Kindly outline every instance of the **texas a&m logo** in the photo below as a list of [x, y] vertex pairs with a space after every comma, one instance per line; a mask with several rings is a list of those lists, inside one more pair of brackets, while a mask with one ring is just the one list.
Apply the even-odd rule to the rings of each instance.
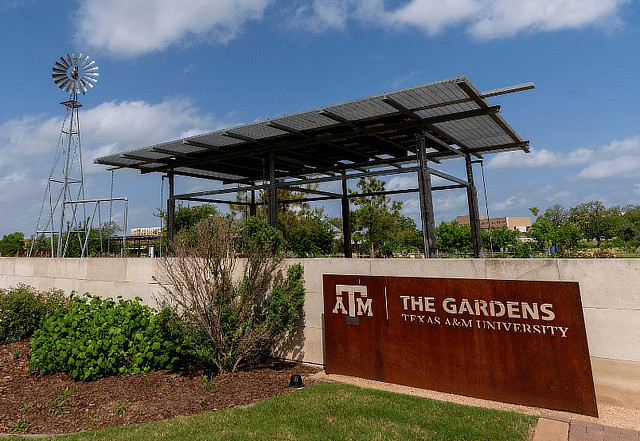
[[332, 311], [335, 315], [341, 313], [347, 316], [346, 320], [348, 324], [359, 324], [359, 316], [365, 315], [370, 317], [373, 316], [372, 307], [372, 299], [368, 298], [367, 287], [363, 285], [336, 285], [336, 302]]

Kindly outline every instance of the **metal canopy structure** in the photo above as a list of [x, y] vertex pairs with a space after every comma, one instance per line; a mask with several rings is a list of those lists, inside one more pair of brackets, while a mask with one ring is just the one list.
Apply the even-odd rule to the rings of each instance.
[[[162, 172], [169, 176], [168, 239], [170, 244], [173, 236], [173, 212], [176, 200], [238, 204], [236, 201], [215, 199], [214, 196], [231, 193], [264, 190], [269, 192], [269, 223], [277, 225], [277, 205], [293, 201], [278, 201], [276, 189], [284, 187], [317, 194], [307, 200], [342, 198], [345, 255], [350, 257], [350, 231], [348, 219], [349, 197], [346, 190], [346, 180], [367, 176], [418, 172], [418, 188], [404, 191], [418, 191], [420, 196], [425, 252], [430, 258], [437, 255], [431, 191], [440, 189], [467, 188], [469, 204], [474, 240], [474, 255], [480, 256], [482, 251], [477, 198], [472, 175], [472, 157], [480, 158], [489, 153], [517, 150], [528, 152], [528, 141], [523, 140], [499, 114], [500, 108], [485, 100], [490, 97], [533, 88], [532, 82], [482, 93], [464, 76], [449, 79], [239, 126], [185, 138], [96, 159], [96, 163], [121, 168], [139, 169], [141, 173]], [[175, 175], [214, 180], [233, 185], [228, 188], [177, 195], [172, 190]], [[429, 162], [437, 163], [453, 158], [464, 158], [467, 164], [467, 179], [458, 178], [431, 168]], [[343, 194], [311, 190], [299, 187], [306, 184], [328, 182], [342, 179]], [[450, 181], [451, 185], [431, 187], [431, 174]], [[254, 214], [256, 202], [253, 197], [251, 207]]]

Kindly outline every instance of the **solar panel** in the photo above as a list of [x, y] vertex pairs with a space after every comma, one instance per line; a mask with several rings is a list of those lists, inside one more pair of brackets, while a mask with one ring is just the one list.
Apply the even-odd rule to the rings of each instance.
[[[144, 173], [173, 171], [207, 179], [247, 181], [263, 179], [265, 175], [264, 167], [256, 166], [270, 154], [283, 159], [277, 169], [280, 178], [287, 178], [287, 171], [318, 170], [335, 173], [347, 170], [351, 166], [368, 167], [395, 162], [399, 165], [415, 159], [415, 134], [425, 129], [444, 142], [479, 154], [520, 149], [527, 151], [526, 144], [508, 124], [482, 96], [466, 77], [462, 76], [278, 117], [171, 141], [96, 159], [95, 163], [137, 169]], [[439, 160], [458, 157], [455, 153], [435, 142], [427, 154]]]

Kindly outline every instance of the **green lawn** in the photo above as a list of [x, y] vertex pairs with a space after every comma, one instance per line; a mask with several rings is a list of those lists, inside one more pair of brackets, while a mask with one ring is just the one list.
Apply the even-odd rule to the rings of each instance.
[[530, 429], [537, 421], [536, 417], [440, 402], [427, 399], [333, 383], [328, 383], [294, 392], [288, 395], [265, 400], [250, 407], [203, 413], [198, 415], [175, 418], [170, 420], [57, 437], [55, 441], [116, 440], [341, 440], [474, 440], [509, 441], [526, 440]]

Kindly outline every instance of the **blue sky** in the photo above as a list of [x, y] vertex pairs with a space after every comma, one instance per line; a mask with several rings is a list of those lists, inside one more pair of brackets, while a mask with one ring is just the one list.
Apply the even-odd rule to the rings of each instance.
[[[0, 51], [4, 64], [0, 74], [0, 235], [16, 231], [33, 233], [65, 111], [59, 103], [68, 97], [53, 84], [49, 69], [66, 52], [84, 52], [97, 61], [101, 74], [97, 86], [81, 99], [82, 152], [85, 165], [86, 198], [108, 197], [111, 176], [104, 167], [91, 164], [96, 157], [208, 131], [465, 74], [481, 91], [532, 81], [537, 89], [490, 99], [522, 137], [531, 141], [531, 152], [490, 155], [484, 159], [490, 216], [527, 215], [531, 205], [544, 209], [557, 202], [567, 207], [597, 199], [608, 205], [640, 204], [640, 7], [638, 0], [287, 0], [153, 0], [0, 0]], [[124, 170], [115, 172], [114, 195], [129, 197], [129, 227], [158, 225], [152, 214], [160, 204], [160, 175], [146, 175]], [[435, 194], [436, 222], [466, 214], [465, 192], [457, 190]], [[416, 195], [403, 195], [405, 214], [418, 218]], [[388, 189], [416, 186], [411, 175], [388, 180]], [[204, 188], [203, 182], [178, 179], [178, 192]], [[440, 169], [464, 176], [461, 164], [444, 162]], [[326, 203], [327, 214], [338, 215], [339, 202]]]

